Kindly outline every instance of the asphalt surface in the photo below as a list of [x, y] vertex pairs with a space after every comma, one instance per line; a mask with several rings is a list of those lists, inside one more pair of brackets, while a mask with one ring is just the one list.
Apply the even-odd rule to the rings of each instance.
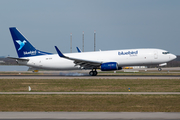
[[0, 112], [0, 119], [13, 119], [11, 120], [22, 119], [26, 120], [29, 119], [34, 119], [38, 120], [39, 119], [43, 120], [52, 119], [60, 119], [58, 120], [67, 119], [69, 120], [74, 119], [82, 119], [86, 120], [89, 119], [93, 120], [97, 119], [110, 120], [108, 119], [119, 120], [125, 120], [123, 119], [130, 120], [137, 120], [141, 119], [146, 120], [166, 120], [179, 120], [180, 118], [180, 113], [160, 112]]
[[180, 95], [180, 92], [0, 92], [0, 94], [15, 94], [13, 95], [18, 94], [23, 94], [38, 95], [45, 95], [58, 94], [62, 95], [63, 94], [71, 94], [69, 95], [74, 94], [79, 94], [77, 95], [81, 94], [92, 95], [92, 94], [101, 95], [122, 95], [120, 94], [129, 95]]
[[114, 75], [116, 76], [108, 75], [102, 75], [94, 76], [84, 75], [80, 76], [74, 75], [65, 75], [67, 76], [63, 75], [0, 75], [0, 79], [180, 79], [180, 75], [163, 76], [161, 75], [145, 75], [147, 76], [139, 75], [129, 75], [131, 76], [125, 75]]
[[[123, 119], [119, 118], [121, 119], [77, 119], [80, 120], [180, 120], [178, 119], [158, 119], [160, 118], [156, 119]], [[76, 119], [64, 119], [66, 118], [60, 119], [55, 119], [49, 118], [51, 119], [43, 118], [45, 119], [42, 118], [38, 119], [36, 118], [35, 120], [78, 120]], [[1, 120], [32, 120], [34, 119], [0, 119]]]
[[[0, 75], [0, 79], [180, 79], [180, 75], [175, 75], [169, 76], [168, 73], [171, 73], [173, 70], [172, 74], [173, 73], [180, 73], [180, 67], [170, 67], [168, 68], [162, 68], [163, 70], [163, 72], [158, 72], [157, 68], [149, 68], [131, 69], [123, 69], [126, 71], [146, 71], [146, 73], [161, 73], [165, 74], [167, 73], [167, 75], [119, 75], [115, 73], [112, 75], [104, 73], [100, 75], [100, 74], [96, 76], [90, 76], [89, 73], [90, 70], [84, 70], [66, 71], [41, 71], [37, 72], [44, 75], [25, 75], [22, 73], [33, 73], [30, 71], [8, 71], [12, 74], [8, 74], [8, 72], [7, 71], [7, 75]], [[99, 69], [98, 72], [100, 72]], [[111, 74], [113, 74], [112, 72]]]

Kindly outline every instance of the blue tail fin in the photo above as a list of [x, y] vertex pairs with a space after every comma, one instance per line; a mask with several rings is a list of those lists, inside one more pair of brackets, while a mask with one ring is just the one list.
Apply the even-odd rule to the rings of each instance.
[[18, 30], [14, 27], [11, 27], [10, 29], [9, 27], [11, 35], [16, 49], [17, 53], [19, 57], [19, 58], [24, 57], [38, 56], [40, 55], [51, 54], [53, 53], [49, 53], [38, 50], [34, 47], [32, 45]]

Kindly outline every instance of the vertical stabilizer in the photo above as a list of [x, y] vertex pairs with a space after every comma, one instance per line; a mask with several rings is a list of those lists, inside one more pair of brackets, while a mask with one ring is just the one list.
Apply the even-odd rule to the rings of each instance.
[[10, 31], [14, 44], [19, 58], [24, 57], [38, 56], [39, 55], [51, 54], [52, 53], [43, 52], [39, 50], [37, 50], [24, 36], [16, 29], [18, 28], [13, 27], [9, 28], [10, 30]]

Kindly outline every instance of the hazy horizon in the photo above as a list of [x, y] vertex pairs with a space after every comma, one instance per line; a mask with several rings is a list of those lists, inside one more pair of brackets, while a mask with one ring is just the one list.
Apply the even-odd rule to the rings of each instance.
[[9, 31], [9, 27], [17, 27], [20, 31], [37, 49], [48, 52], [56, 53], [54, 46], [56, 45], [63, 53], [70, 53], [70, 35], [72, 32], [72, 48], [73, 52], [77, 52], [76, 49], [77, 45], [82, 50], [82, 33], [84, 30], [84, 51], [94, 51], [94, 30], [96, 30], [96, 50], [113, 50], [120, 49], [143, 48], [157, 48], [166, 50], [176, 55], [180, 55], [179, 45], [180, 43], [180, 17], [179, 13], [180, 9], [180, 0], [159, 0], [155, 1], [145, 0], [78, 0], [16, 0], [0, 0], [0, 13], [1, 17], [0, 22], [0, 31], [1, 33], [0, 38], [1, 42], [0, 49], [0, 56], [9, 56], [18, 57]]

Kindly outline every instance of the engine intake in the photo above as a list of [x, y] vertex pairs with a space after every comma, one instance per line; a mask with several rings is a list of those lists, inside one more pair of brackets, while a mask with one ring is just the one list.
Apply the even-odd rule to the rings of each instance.
[[101, 64], [101, 71], [107, 71], [114, 70], [118, 70], [118, 64], [115, 62], [107, 62], [109, 63], [105, 63]]

